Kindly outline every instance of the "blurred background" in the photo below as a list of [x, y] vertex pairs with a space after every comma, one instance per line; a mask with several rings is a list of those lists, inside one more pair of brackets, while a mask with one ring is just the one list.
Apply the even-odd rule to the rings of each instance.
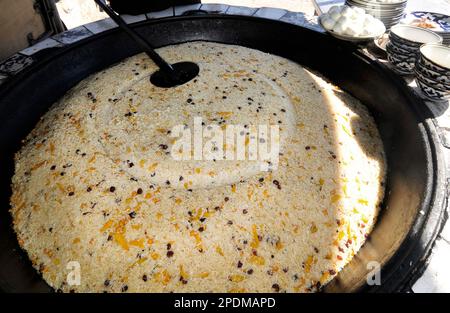
[[[99, 11], [96, 7], [92, 0], [60, 0], [55, 2], [62, 20], [68, 28], [74, 27], [107, 17], [105, 13]], [[241, 6], [254, 7], [274, 7], [286, 9], [291, 11], [302, 12], [313, 14], [314, 12], [314, 6], [312, 0], [219, 0], [202, 0], [201, 3], [218, 3]], [[193, 2], [201, 2], [199, 1], [177, 1], [186, 3]], [[165, 0], [161, 2], [168, 3], [167, 7], [171, 6], [170, 5], [169, 1]]]
[[[35, 44], [41, 40], [66, 30], [75, 28], [89, 23], [107, 18], [106, 14], [100, 10], [93, 0], [0, 0], [0, 62], [19, 51]], [[327, 11], [331, 6], [344, 4], [346, 0], [108, 0], [113, 8], [119, 13], [140, 14], [163, 10], [172, 6], [188, 4], [209, 4], [218, 3], [230, 5], [252, 7], [271, 7], [289, 10], [295, 12], [301, 12], [308, 16], [319, 15]], [[425, 11], [445, 14], [449, 15], [450, 0], [408, 0], [406, 11]]]
[[[16, 52], [32, 45], [39, 41], [62, 31], [95, 21], [106, 18], [106, 14], [100, 10], [93, 0], [0, 0], [0, 62]], [[276, 7], [309, 14], [314, 14], [314, 5], [312, 0], [202, 0], [201, 3], [219, 3], [252, 7]], [[200, 3], [200, 0], [152, 0], [148, 1], [136, 0], [110, 0], [111, 4], [120, 7], [124, 5], [130, 7], [146, 6], [146, 11], [140, 13], [160, 10], [174, 5]]]

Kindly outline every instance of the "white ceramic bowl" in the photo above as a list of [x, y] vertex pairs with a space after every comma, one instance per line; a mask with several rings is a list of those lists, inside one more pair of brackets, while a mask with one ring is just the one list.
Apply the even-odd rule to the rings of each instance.
[[422, 92], [427, 98], [435, 100], [445, 100], [450, 98], [450, 48], [441, 44], [424, 44], [419, 48], [420, 54], [414, 70], [415, 71], [416, 81]]
[[394, 41], [398, 41], [404, 44], [418, 47], [423, 44], [428, 43], [441, 43], [443, 39], [439, 35], [432, 31], [422, 28], [413, 26], [405, 25], [394, 25], [390, 30], [390, 39]]
[[421, 46], [419, 50], [422, 55], [428, 60], [430, 61], [442, 71], [442, 72], [447, 71], [450, 73], [450, 47], [439, 44], [426, 44]]
[[441, 83], [448, 86], [450, 89], [450, 74], [447, 70], [447, 72], [443, 71], [439, 72], [439, 68], [435, 66], [435, 64], [430, 62], [426, 59], [420, 54], [415, 65], [416, 69], [423, 75], [433, 80], [437, 83]]
[[344, 34], [339, 34], [331, 30], [326, 29], [322, 23], [322, 19], [323, 15], [320, 15], [318, 21], [320, 26], [328, 33], [334, 37], [343, 40], [356, 43], [358, 42], [362, 43], [363, 42], [368, 42], [372, 41], [381, 36], [385, 33], [386, 29], [383, 24], [383, 28], [381, 29], [379, 34], [377, 34], [366, 36], [351, 36]]
[[391, 28], [389, 35], [389, 42], [386, 48], [388, 55], [388, 60], [398, 72], [413, 74], [414, 67], [419, 55], [419, 48], [423, 43], [432, 42], [442, 42], [442, 37], [441, 37], [433, 32], [419, 27], [404, 25], [396, 25]]

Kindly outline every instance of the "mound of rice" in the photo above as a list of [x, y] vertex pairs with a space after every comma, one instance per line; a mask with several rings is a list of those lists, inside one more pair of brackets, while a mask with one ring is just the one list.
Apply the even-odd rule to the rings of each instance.
[[[375, 123], [365, 107], [358, 101], [299, 65], [286, 59], [243, 47], [203, 42], [194, 42], [158, 49], [169, 61], [192, 60], [200, 65], [200, 75], [185, 85], [169, 89], [158, 88], [149, 84], [149, 76], [157, 67], [142, 53], [85, 79], [54, 104], [26, 139], [16, 158], [11, 211], [20, 245], [27, 252], [35, 267], [52, 287], [63, 291], [94, 292], [312, 292], [332, 280], [359, 250], [373, 226], [384, 191], [385, 164], [383, 148]], [[195, 117], [201, 117], [205, 125], [244, 125], [248, 130], [257, 125], [278, 125], [280, 129], [279, 163], [267, 171], [261, 170], [260, 161], [236, 160], [174, 160], [171, 149], [175, 142], [171, 129], [178, 124], [191, 129]], [[73, 263], [79, 264], [79, 285], [67, 279], [73, 272]]]

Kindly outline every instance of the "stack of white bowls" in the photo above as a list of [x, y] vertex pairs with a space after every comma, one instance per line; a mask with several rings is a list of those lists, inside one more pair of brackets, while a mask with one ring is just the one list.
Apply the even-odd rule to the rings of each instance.
[[442, 43], [442, 37], [429, 30], [413, 26], [405, 25], [397, 25], [392, 27], [389, 33], [389, 41], [386, 46], [386, 49], [389, 61], [395, 71], [401, 74], [414, 74], [414, 68], [419, 55], [419, 50], [422, 45], [428, 43]]
[[354, 6], [362, 8], [369, 14], [381, 20], [385, 25], [386, 29], [390, 29], [394, 25], [398, 24], [403, 17], [407, 2], [407, 0], [346, 0], [346, 4], [350, 6]]
[[420, 47], [420, 53], [414, 69], [415, 77], [417, 85], [419, 86], [424, 96], [432, 100], [446, 100], [450, 99], [450, 47], [439, 44], [426, 44]]

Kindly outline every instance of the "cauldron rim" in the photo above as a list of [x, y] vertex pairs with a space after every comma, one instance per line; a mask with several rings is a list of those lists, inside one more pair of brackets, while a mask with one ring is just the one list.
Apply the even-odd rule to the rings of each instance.
[[[430, 181], [427, 182], [426, 195], [421, 207], [422, 214], [418, 213], [415, 218], [410, 230], [396, 252], [382, 268], [383, 273], [387, 277], [382, 286], [358, 286], [358, 291], [406, 291], [410, 289], [412, 284], [423, 271], [435, 240], [442, 229], [447, 218], [445, 208], [447, 199], [446, 186], [445, 163], [438, 133], [433, 122], [429, 119], [432, 115], [430, 110], [425, 105], [424, 101], [415, 95], [402, 79], [389, 70], [379, 62], [374, 60], [359, 50], [352, 44], [346, 43], [330, 38], [325, 34], [320, 33], [281, 21], [270, 20], [251, 16], [241, 16], [218, 14], [207, 14], [203, 15], [170, 17], [152, 20], [147, 20], [133, 24], [135, 29], [168, 23], [172, 23], [195, 20], [215, 20], [219, 22], [223, 20], [246, 21], [276, 25], [283, 24], [287, 28], [301, 28], [303, 32], [313, 34], [333, 41], [343, 49], [347, 50], [356, 57], [362, 60], [375, 70], [383, 73], [395, 86], [402, 95], [411, 104], [410, 108], [416, 117], [427, 147], [428, 171]], [[37, 54], [38, 60], [0, 86], [0, 99], [7, 95], [29, 75], [50, 64], [57, 58], [79, 49], [98, 39], [113, 35], [117, 36], [120, 31], [117, 27], [86, 38], [62, 48], [50, 49], [41, 55]], [[7, 282], [0, 284], [7, 287]], [[0, 110], [4, 107], [0, 104]], [[184, 41], [176, 41], [180, 43]]]

